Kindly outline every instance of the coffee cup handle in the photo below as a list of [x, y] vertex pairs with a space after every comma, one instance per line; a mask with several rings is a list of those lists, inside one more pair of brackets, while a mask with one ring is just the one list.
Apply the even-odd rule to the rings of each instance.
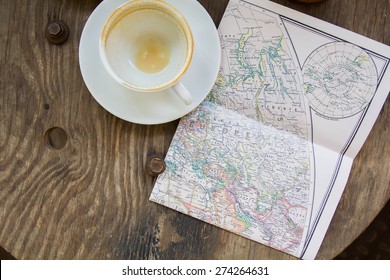
[[174, 90], [177, 94], [184, 102], [187, 105], [191, 104], [193, 102], [193, 98], [192, 96], [184, 85], [180, 82], [177, 82], [173, 87]]

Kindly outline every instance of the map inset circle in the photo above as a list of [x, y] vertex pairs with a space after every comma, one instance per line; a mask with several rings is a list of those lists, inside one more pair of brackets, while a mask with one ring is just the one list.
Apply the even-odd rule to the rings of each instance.
[[343, 42], [332, 42], [324, 45], [313, 51], [306, 61], [303, 67], [303, 73], [304, 89], [312, 109], [325, 116], [335, 118], [343, 118], [351, 116], [359, 112], [365, 108], [371, 100], [376, 90], [378, 76], [375, 64], [366, 51], [355, 45]]

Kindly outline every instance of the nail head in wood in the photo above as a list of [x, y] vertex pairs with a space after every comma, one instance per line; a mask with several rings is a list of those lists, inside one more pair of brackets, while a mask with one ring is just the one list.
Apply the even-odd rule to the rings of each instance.
[[67, 25], [64, 22], [60, 21], [55, 21], [48, 24], [45, 31], [45, 35], [48, 41], [54, 44], [60, 45], [67, 41], [69, 34], [69, 29]]
[[166, 163], [165, 165], [164, 157], [161, 155], [154, 155], [156, 154], [149, 156], [146, 161], [145, 168], [146, 172], [150, 175], [155, 177], [164, 172], [166, 168]]

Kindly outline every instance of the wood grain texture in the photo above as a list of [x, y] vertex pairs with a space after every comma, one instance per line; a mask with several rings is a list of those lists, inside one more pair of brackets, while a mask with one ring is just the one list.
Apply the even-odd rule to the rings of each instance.
[[[155, 180], [144, 172], [144, 162], [150, 153], [165, 154], [168, 148], [178, 123], [177, 121], [157, 126], [144, 126], [125, 122], [108, 113], [93, 99], [83, 82], [78, 63], [78, 47], [82, 29], [88, 17], [100, 1], [96, 0], [77, 1], [73, 0], [0, 0], [0, 188], [0, 245], [18, 259], [294, 259], [287, 255], [148, 201]], [[347, 187], [317, 258], [326, 259], [333, 258], [347, 246], [363, 231], [390, 197], [389, 101], [387, 101], [366, 143], [355, 161]], [[390, 0], [329, 0], [308, 6], [284, 0], [278, 2], [390, 45]], [[50, 20], [61, 20], [68, 24], [70, 31], [68, 42], [60, 46], [50, 44], [44, 37], [44, 29]], [[44, 133], [53, 127], [62, 127], [67, 133], [66, 146], [58, 150], [49, 145]], [[199, 0], [208, 11], [217, 26], [229, 0]]]

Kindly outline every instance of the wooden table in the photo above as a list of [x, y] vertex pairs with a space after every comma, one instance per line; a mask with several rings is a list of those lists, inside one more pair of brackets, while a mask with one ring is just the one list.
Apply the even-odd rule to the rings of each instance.
[[[122, 121], [104, 110], [93, 98], [86, 88], [79, 70], [78, 49], [81, 32], [88, 17], [100, 1], [96, 0], [75, 1], [31, 0], [0, 0], [0, 93], [0, 245], [18, 259], [294, 259], [287, 255], [148, 201], [155, 179], [144, 172], [144, 161], [150, 153], [165, 154], [179, 121], [156, 126], [143, 126]], [[387, 101], [366, 143], [356, 159], [345, 191], [318, 255], [318, 259], [331, 259], [349, 245], [369, 224], [390, 197], [390, 160], [390, 102]], [[285, 0], [277, 0], [277, 2], [362, 34], [390, 45], [390, 0], [328, 0], [318, 4], [304, 5]], [[69, 27], [69, 39], [62, 45], [51, 44], [45, 37], [45, 28], [51, 20], [63, 20]], [[228, 0], [200, 0], [218, 26]]]

